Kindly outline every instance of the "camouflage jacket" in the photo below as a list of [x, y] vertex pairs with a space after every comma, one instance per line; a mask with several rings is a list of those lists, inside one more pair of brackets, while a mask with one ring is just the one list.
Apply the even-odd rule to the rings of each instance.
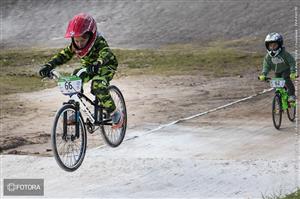
[[[81, 61], [82, 67], [86, 67], [92, 64], [97, 61], [99, 61], [104, 65], [111, 65], [115, 67], [113, 68], [116, 68], [118, 64], [117, 60], [115, 56], [109, 47], [105, 39], [100, 35], [98, 35], [96, 40], [94, 44], [89, 53], [85, 56], [81, 58]], [[70, 48], [72, 48], [72, 44], [71, 44], [65, 48], [53, 57], [52, 58], [48, 63], [52, 68], [54, 68], [67, 62], [72, 59], [72, 58], [75, 54], [75, 52]]]
[[286, 51], [284, 47], [283, 48], [279, 54], [275, 57], [272, 57], [268, 54], [266, 54], [266, 55], [263, 62], [263, 69], [262, 73], [265, 75], [267, 75], [268, 74], [270, 70], [274, 70], [276, 74], [277, 73], [280, 73], [286, 70], [290, 69], [291, 72], [295, 72], [296, 70], [296, 65], [294, 57], [288, 52]]

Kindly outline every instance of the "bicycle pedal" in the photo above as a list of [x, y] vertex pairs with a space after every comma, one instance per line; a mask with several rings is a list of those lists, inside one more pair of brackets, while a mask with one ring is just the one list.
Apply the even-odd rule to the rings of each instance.
[[87, 129], [90, 134], [93, 134], [95, 131], [95, 127], [88, 119], [87, 125]]
[[90, 134], [93, 134], [95, 132], [95, 128], [92, 128], [92, 129], [88, 127], [87, 129]]

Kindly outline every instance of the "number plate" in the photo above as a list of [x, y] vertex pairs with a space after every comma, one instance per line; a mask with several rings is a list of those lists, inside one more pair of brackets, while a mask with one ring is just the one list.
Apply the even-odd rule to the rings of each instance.
[[270, 81], [270, 86], [273, 88], [280, 88], [284, 87], [285, 83], [285, 80], [281, 78], [276, 78], [278, 79], [274, 78]]
[[63, 94], [68, 95], [76, 93], [81, 91], [82, 81], [79, 77], [75, 76], [70, 76], [68, 77], [64, 77], [60, 78], [58, 82], [58, 86], [60, 90]]

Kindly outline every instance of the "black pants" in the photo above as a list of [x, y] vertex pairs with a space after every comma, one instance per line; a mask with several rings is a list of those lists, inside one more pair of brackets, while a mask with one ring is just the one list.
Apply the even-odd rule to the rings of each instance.
[[286, 70], [280, 73], [275, 73], [275, 76], [278, 78], [284, 78], [286, 86], [287, 87], [289, 96], [294, 95], [295, 95], [295, 88], [293, 83], [290, 78], [290, 70]]

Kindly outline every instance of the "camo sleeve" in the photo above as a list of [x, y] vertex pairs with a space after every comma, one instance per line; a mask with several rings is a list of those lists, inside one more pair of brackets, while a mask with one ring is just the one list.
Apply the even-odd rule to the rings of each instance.
[[100, 50], [98, 54], [98, 57], [97, 62], [98, 60], [101, 64], [102, 65], [117, 65], [117, 61], [115, 56], [109, 47], [106, 41], [102, 36], [99, 42], [99, 48]]
[[74, 55], [76, 53], [71, 50], [71, 45], [70, 45], [68, 46], [51, 58], [51, 60], [47, 63], [52, 66], [51, 67], [55, 68], [56, 66], [61, 65], [67, 62], [72, 59], [72, 58]]

